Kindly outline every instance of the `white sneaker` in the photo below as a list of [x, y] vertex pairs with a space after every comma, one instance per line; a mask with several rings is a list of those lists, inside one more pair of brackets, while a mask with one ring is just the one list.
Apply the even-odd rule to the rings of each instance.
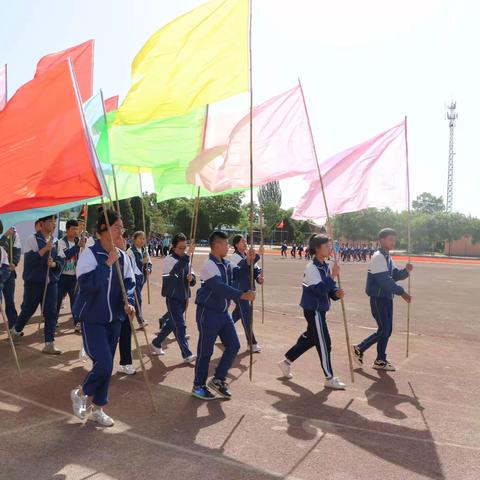
[[376, 360], [373, 365], [373, 368], [379, 370], [392, 371], [396, 371], [396, 369], [394, 365], [388, 361], [380, 361]]
[[80, 334], [81, 334], [81, 325], [80, 323], [76, 323], [74, 327], [74, 332]]
[[190, 334], [186, 334], [185, 337], [186, 340], [189, 340], [190, 338]]
[[260, 345], [258, 344], [253, 344], [252, 348], [252, 352], [255, 353], [260, 353], [262, 350]]
[[196, 361], [197, 357], [196, 355], [191, 355], [183, 359], [184, 363], [192, 363]]
[[79, 360], [83, 362], [87, 362], [90, 358], [87, 354], [83, 346], [79, 353]]
[[76, 417], [84, 421], [86, 417], [87, 407], [87, 397], [81, 393], [80, 386], [71, 391], [70, 396], [72, 401], [72, 405], [73, 413]]
[[285, 359], [278, 363], [279, 368], [282, 371], [283, 377], [290, 379], [294, 377], [293, 376], [291, 372], [291, 364]]
[[165, 351], [161, 348], [157, 347], [152, 343], [151, 346], [152, 350], [152, 354], [155, 355], [165, 355]]
[[128, 364], [130, 365], [120, 365], [117, 371], [118, 373], [122, 373], [128, 375], [132, 375], [136, 374], [136, 369], [132, 366], [134, 365]]
[[95, 408], [91, 410], [90, 419], [106, 427], [110, 427], [114, 425], [114, 423], [113, 419], [106, 414], [103, 410], [102, 408]]
[[338, 377], [333, 377], [329, 379], [326, 379], [324, 386], [331, 389], [336, 390], [346, 390], [346, 386], [343, 382], [342, 383]]
[[21, 332], [17, 332], [14, 326], [10, 330], [10, 334], [12, 338], [13, 343], [15, 344], [19, 344], [21, 340]]

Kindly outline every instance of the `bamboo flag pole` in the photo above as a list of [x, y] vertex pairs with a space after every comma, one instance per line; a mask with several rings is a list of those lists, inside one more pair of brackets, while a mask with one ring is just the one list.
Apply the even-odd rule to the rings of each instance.
[[[407, 193], [408, 210], [407, 229], [407, 237], [408, 259], [408, 263], [411, 264], [411, 209], [410, 186], [409, 166], [408, 149], [407, 120], [407, 116], [405, 116], [405, 138], [406, 160], [406, 171]], [[410, 327], [410, 301], [407, 305], [407, 326], [406, 349], [406, 357], [410, 356], [409, 355]], [[409, 272], [408, 281], [408, 293], [410, 296], [411, 290], [411, 276]]]
[[[143, 229], [145, 234], [145, 238], [147, 238], [146, 222], [145, 213], [143, 194], [143, 191], [141, 175], [140, 171], [139, 169], [138, 176], [139, 174], [140, 192], [140, 198], [142, 211]], [[147, 291], [147, 299], [149, 305], [151, 303], [150, 296], [150, 279], [148, 271], [144, 274], [146, 275]], [[143, 260], [143, 256], [142, 256], [142, 262]], [[143, 319], [143, 314], [142, 317]]]
[[[248, 35], [249, 61], [249, 91], [250, 95], [249, 116], [249, 149], [250, 171], [250, 243], [252, 249], [254, 245], [254, 230], [253, 226], [254, 218], [253, 172], [253, 87], [252, 54], [252, 0], [249, 0], [249, 31]], [[253, 378], [253, 341], [250, 342], [249, 357], [249, 378], [251, 382]], [[250, 338], [253, 339], [253, 328], [254, 318], [253, 301], [250, 304], [251, 315], [250, 322]], [[254, 261], [250, 262], [251, 291], [254, 291]]]
[[[139, 342], [133, 323], [132, 317], [128, 314], [128, 321], [129, 321], [135, 344], [137, 354], [148, 392], [152, 405], [154, 411], [157, 412], [157, 407], [155, 402], [151, 385], [149, 380], [148, 373], [145, 367], [143, 360]], [[120, 267], [119, 261], [118, 260], [114, 263], [122, 293], [125, 309], [129, 306], [127, 294], [123, 280], [123, 276]], [[102, 198], [102, 204], [105, 221], [108, 229], [112, 249], [116, 248], [113, 239], [110, 223], [108, 219], [107, 209], [105, 203]]]
[[[260, 232], [261, 262], [261, 267], [262, 277], [264, 278], [264, 236], [263, 232], [264, 226], [264, 221], [263, 212], [261, 212], [260, 215]], [[264, 324], [265, 311], [264, 300], [264, 279], [262, 283], [261, 286], [261, 304], [262, 320], [262, 324]]]
[[[307, 107], [303, 90], [300, 79], [298, 79], [306, 114], [310, 134], [319, 178], [325, 209], [330, 238], [333, 244], [334, 244], [333, 230], [330, 216], [321, 172], [314, 139]], [[341, 302], [342, 313], [347, 347], [347, 348], [351, 381], [354, 383], [354, 375], [349, 333], [346, 315], [345, 303], [342, 297]], [[341, 279], [339, 274], [337, 278], [339, 288], [341, 288]], [[334, 253], [334, 263], [337, 264], [338, 260]]]

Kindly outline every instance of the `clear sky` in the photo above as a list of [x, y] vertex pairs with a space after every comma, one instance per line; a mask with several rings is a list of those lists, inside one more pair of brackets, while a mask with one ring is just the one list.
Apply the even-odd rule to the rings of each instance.
[[[446, 196], [448, 149], [448, 124], [445, 118], [445, 104], [452, 98], [456, 100], [459, 117], [456, 130], [456, 151], [454, 177], [454, 209], [480, 217], [480, 203], [477, 199], [480, 180], [479, 148], [480, 76], [479, 56], [480, 30], [478, 23], [480, 4], [474, 0], [405, 0], [401, 2], [388, 0], [294, 0], [254, 0], [253, 38], [254, 98], [259, 103], [294, 85], [299, 75], [302, 80], [312, 121], [319, 157], [323, 158], [362, 141], [398, 123], [407, 114], [408, 122], [412, 198], [424, 191]], [[106, 97], [116, 94], [123, 98], [129, 86], [131, 61], [150, 35], [171, 19], [203, 2], [196, 0], [1, 0], [0, 63], [8, 63], [10, 97], [19, 86], [33, 77], [36, 63], [43, 55], [63, 49], [91, 38], [95, 39], [95, 89], [102, 88]], [[303, 191], [301, 184], [289, 181], [284, 187], [284, 207], [292, 207]]]

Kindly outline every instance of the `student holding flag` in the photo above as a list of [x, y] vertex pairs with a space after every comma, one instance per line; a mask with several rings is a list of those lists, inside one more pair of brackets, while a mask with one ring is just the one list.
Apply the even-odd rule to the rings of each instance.
[[[232, 240], [232, 245], [234, 249], [234, 253], [229, 257], [229, 261], [240, 269], [240, 273], [235, 277], [233, 284], [234, 287], [245, 292], [251, 290], [251, 281], [250, 268], [243, 268], [247, 262], [247, 250], [248, 246], [245, 238], [241, 235], [235, 235]], [[232, 317], [234, 322], [241, 320], [245, 333], [248, 346], [252, 345], [252, 349], [253, 353], [261, 353], [261, 346], [258, 344], [254, 334], [251, 330], [251, 323], [252, 311], [250, 302], [243, 300], [235, 301], [236, 307], [232, 313]], [[260, 255], [256, 254], [254, 261], [254, 278], [257, 283], [263, 284], [264, 280], [261, 269], [257, 264], [260, 259]]]
[[16, 269], [21, 258], [21, 243], [20, 238], [14, 227], [10, 227], [0, 240], [0, 245], [7, 253], [11, 274], [4, 282], [2, 294], [5, 302], [5, 311], [8, 321], [9, 328], [12, 328], [16, 323], [18, 316], [14, 301], [16, 277], [17, 277]]
[[[79, 221], [71, 219], [66, 222], [66, 235], [58, 241], [58, 252], [60, 257], [64, 259], [64, 263], [58, 286], [57, 315], [58, 316], [63, 299], [68, 293], [71, 309], [73, 313], [73, 307], [77, 283], [76, 276], [76, 267], [81, 249], [85, 248], [85, 240], [78, 237], [79, 227]], [[75, 332], [80, 333], [80, 322], [73, 316]]]
[[[18, 344], [25, 326], [40, 305], [44, 319], [44, 333], [45, 345], [41, 353], [57, 355], [63, 353], [56, 348], [54, 342], [57, 313], [58, 282], [63, 267], [64, 259], [58, 254], [58, 250], [52, 237], [56, 224], [56, 216], [47, 216], [37, 220], [36, 224], [39, 228], [38, 232], [32, 235], [27, 239], [25, 251], [23, 276], [24, 282], [24, 294], [20, 314], [15, 325], [11, 330], [12, 337]], [[45, 304], [41, 304], [45, 296]]]
[[[128, 322], [135, 313], [133, 292], [135, 287], [135, 278], [131, 263], [126, 253], [122, 251], [123, 241], [123, 223], [119, 214], [113, 210], [107, 210], [108, 221], [111, 226], [110, 232], [105, 219], [103, 209], [100, 209], [97, 224], [98, 239], [93, 246], [86, 248], [78, 260], [77, 275], [79, 290], [74, 307], [75, 314], [82, 324], [82, 334], [85, 351], [93, 362], [93, 367], [86, 377], [82, 385], [70, 391], [74, 415], [83, 420], [89, 418], [104, 426], [113, 426], [114, 422], [102, 409], [108, 402], [108, 391], [113, 365], [113, 360], [123, 322]], [[125, 305], [120, 282], [124, 283], [128, 298], [128, 306]], [[114, 263], [119, 262], [122, 279], [118, 275]], [[88, 396], [92, 399], [91, 410], [87, 406]]]
[[392, 332], [393, 314], [393, 300], [396, 295], [401, 296], [407, 303], [411, 303], [411, 296], [400, 286], [396, 282], [406, 279], [414, 267], [408, 262], [404, 269], [398, 269], [390, 256], [390, 251], [395, 247], [396, 237], [396, 231], [390, 228], [385, 228], [379, 232], [378, 238], [381, 246], [372, 257], [367, 276], [366, 293], [370, 298], [370, 305], [372, 314], [378, 326], [378, 330], [358, 344], [352, 346], [354, 359], [359, 365], [363, 365], [363, 355], [366, 350], [376, 343], [377, 347], [377, 356], [372, 368], [379, 370], [395, 371], [394, 365], [388, 360], [386, 351], [389, 338]]
[[143, 328], [149, 324], [143, 317], [141, 312], [142, 302], [142, 290], [147, 278], [152, 273], [152, 263], [146, 247], [146, 237], [144, 231], [136, 231], [133, 236], [133, 246], [127, 250], [127, 253], [131, 259], [136, 265], [137, 269], [135, 276], [136, 292], [139, 305], [135, 305], [137, 318], [139, 325]]

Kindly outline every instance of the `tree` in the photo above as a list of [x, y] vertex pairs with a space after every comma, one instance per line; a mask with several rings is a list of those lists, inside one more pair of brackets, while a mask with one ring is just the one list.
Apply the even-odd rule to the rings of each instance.
[[[130, 199], [130, 202], [134, 216], [134, 231], [144, 231], [148, 237], [150, 230], [150, 217], [149, 213], [145, 207], [145, 205], [142, 206], [143, 199], [137, 196]], [[145, 226], [144, 224], [143, 219], [145, 214]]]
[[414, 211], [424, 213], [431, 214], [439, 212], [443, 212], [445, 209], [444, 201], [442, 196], [436, 197], [430, 193], [424, 192], [415, 199], [412, 203], [412, 207]]
[[274, 181], [261, 186], [258, 189], [258, 201], [261, 207], [269, 203], [274, 203], [280, 207], [282, 202], [282, 194], [280, 185], [278, 181]]
[[123, 224], [126, 231], [129, 234], [133, 233], [135, 228], [135, 219], [133, 210], [129, 199], [119, 200], [120, 212], [123, 220]]
[[241, 202], [243, 195], [242, 191], [237, 193], [227, 194], [224, 195], [202, 198], [201, 197], [199, 211], [207, 217], [211, 230], [221, 227], [222, 225], [233, 226], [237, 225], [240, 219], [242, 206], [241, 207]]

